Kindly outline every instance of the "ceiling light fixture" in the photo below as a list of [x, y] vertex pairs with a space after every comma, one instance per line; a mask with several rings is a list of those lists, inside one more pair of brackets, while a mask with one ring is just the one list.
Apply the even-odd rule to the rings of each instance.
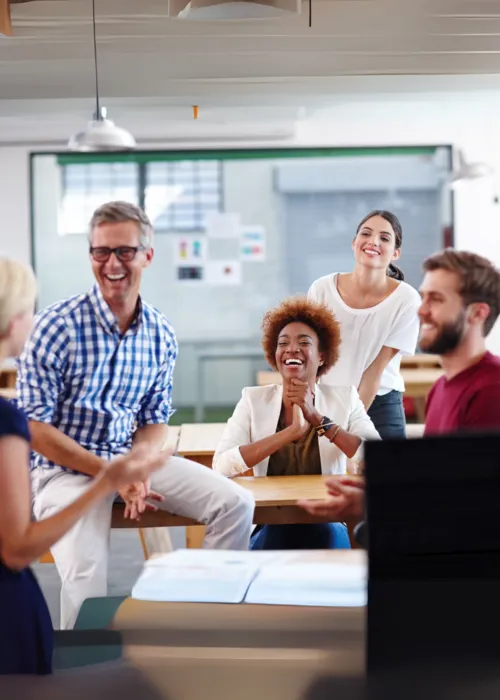
[[493, 174], [493, 168], [488, 163], [482, 162], [467, 162], [462, 151], [459, 150], [456, 155], [457, 167], [452, 170], [449, 181], [451, 185], [464, 181], [474, 180], [487, 177]]
[[247, 20], [260, 19], [266, 19], [274, 17], [280, 17], [292, 14], [301, 14], [301, 0], [169, 0], [169, 16], [184, 20], [201, 21]]
[[88, 123], [86, 130], [73, 135], [68, 142], [68, 148], [74, 151], [84, 152], [99, 151], [110, 151], [133, 150], [136, 146], [135, 140], [131, 133], [115, 125], [113, 121], [107, 119], [107, 112], [105, 107], [101, 106], [99, 92], [96, 28], [95, 0], [92, 1], [93, 38], [94, 54], [96, 109], [93, 120]]

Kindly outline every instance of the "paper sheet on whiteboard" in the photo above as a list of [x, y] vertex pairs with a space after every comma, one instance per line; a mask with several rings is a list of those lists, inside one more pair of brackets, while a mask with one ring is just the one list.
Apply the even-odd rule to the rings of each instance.
[[209, 260], [206, 264], [206, 283], [215, 286], [227, 286], [242, 285], [242, 269], [241, 262], [237, 260], [225, 260], [219, 261]]
[[239, 238], [241, 229], [241, 215], [236, 213], [228, 213], [215, 212], [207, 214], [205, 222], [207, 238]]

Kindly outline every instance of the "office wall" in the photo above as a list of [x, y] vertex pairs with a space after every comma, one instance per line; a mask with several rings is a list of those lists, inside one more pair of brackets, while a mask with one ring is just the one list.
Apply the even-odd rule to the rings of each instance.
[[[419, 286], [422, 259], [442, 245], [444, 226], [451, 224], [440, 203], [449, 167], [449, 149], [438, 149], [434, 155], [383, 155], [356, 157], [343, 156], [318, 158], [242, 159], [222, 161], [223, 202], [226, 211], [239, 213], [244, 224], [259, 224], [267, 232], [265, 261], [242, 263], [242, 283], [231, 287], [202, 282], [180, 282], [175, 278], [176, 266], [172, 264], [177, 233], [158, 231], [155, 237], [155, 258], [144, 274], [142, 291], [145, 298], [163, 312], [174, 326], [181, 348], [175, 383], [175, 400], [178, 405], [199, 404], [198, 386], [204, 386], [207, 403], [223, 405], [235, 403], [242, 387], [254, 381], [256, 364], [245, 358], [234, 359], [235, 342], [257, 349], [260, 343], [259, 328], [264, 312], [290, 293], [306, 292], [313, 279], [334, 270], [348, 270], [352, 265], [352, 236], [359, 219], [373, 208], [390, 208], [400, 217], [405, 225], [404, 267], [410, 283]], [[92, 284], [85, 234], [59, 236], [58, 214], [61, 200], [61, 172], [55, 155], [37, 155], [33, 164], [34, 204], [34, 251], [40, 287], [39, 307], [43, 308], [57, 300], [80, 293]], [[207, 239], [210, 258], [230, 260], [239, 258], [239, 239]], [[208, 350], [213, 356], [208, 360], [198, 356]], [[260, 368], [268, 366], [262, 358]], [[206, 371], [200, 375], [202, 364]]]
[[[462, 148], [468, 160], [487, 160], [500, 171], [500, 149], [496, 130], [494, 102], [492, 96], [475, 93], [438, 98], [348, 103], [341, 105], [326, 119], [300, 125], [294, 145], [364, 146], [369, 145], [425, 145], [431, 143], [449, 143]], [[29, 203], [28, 162], [29, 146], [0, 148], [0, 170], [2, 174], [0, 190], [0, 210], [3, 214], [0, 228], [0, 249], [22, 259], [29, 260]], [[455, 240], [457, 247], [464, 248], [486, 255], [500, 265], [499, 205], [495, 202], [496, 180], [487, 179], [461, 187], [455, 194]], [[500, 333], [497, 325], [489, 339], [490, 348], [500, 353]], [[180, 373], [176, 380], [180, 390], [184, 383]], [[190, 400], [189, 392], [183, 389], [181, 394]], [[255, 318], [261, 315], [256, 301]], [[239, 320], [231, 318], [236, 328]], [[279, 299], [279, 287], [274, 291]]]
[[[285, 277], [282, 259], [282, 227], [278, 225], [279, 208], [272, 180], [274, 165], [269, 161], [226, 161], [223, 166], [224, 202], [227, 211], [240, 213], [243, 224], [260, 224], [267, 231], [267, 254], [264, 262], [242, 264], [243, 284], [231, 287], [177, 282], [175, 278], [175, 268], [172, 264], [176, 232], [158, 232], [155, 237], [155, 257], [151, 266], [144, 272], [142, 291], [145, 299], [159, 308], [167, 317], [175, 329], [181, 347], [176, 373], [174, 400], [178, 406], [197, 404], [199, 379], [196, 358], [198, 351], [227, 351], [230, 343], [260, 348], [259, 328], [262, 316], [269, 307], [286, 295], [284, 284]], [[61, 176], [56, 156], [38, 156], [34, 162], [33, 178], [34, 186], [35, 256], [40, 286], [39, 307], [43, 308], [55, 301], [84, 291], [94, 282], [87, 256], [87, 243], [85, 235], [58, 235], [58, 214], [61, 198]], [[242, 358], [206, 362], [203, 383], [207, 400], [211, 405], [226, 405], [234, 403], [242, 387], [253, 382], [257, 365]], [[208, 240], [212, 259], [238, 259], [239, 252], [237, 240]], [[264, 369], [268, 366], [262, 360], [257, 367]]]

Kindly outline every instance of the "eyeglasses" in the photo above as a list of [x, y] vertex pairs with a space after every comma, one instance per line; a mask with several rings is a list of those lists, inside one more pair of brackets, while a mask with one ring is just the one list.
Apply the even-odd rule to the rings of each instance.
[[90, 254], [96, 262], [106, 262], [110, 257], [113, 252], [119, 261], [125, 262], [129, 262], [134, 259], [138, 251], [146, 250], [144, 245], [134, 246], [121, 246], [116, 248], [102, 247], [94, 247], [92, 246], [88, 249]]

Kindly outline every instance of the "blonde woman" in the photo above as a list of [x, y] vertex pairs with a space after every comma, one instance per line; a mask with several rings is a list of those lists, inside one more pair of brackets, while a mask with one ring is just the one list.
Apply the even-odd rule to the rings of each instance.
[[[30, 436], [26, 417], [17, 407], [0, 396], [0, 492], [2, 500], [0, 510], [0, 674], [49, 674], [52, 667], [53, 631], [50, 616], [41, 590], [29, 566], [71, 529], [80, 517], [99, 501], [112, 497], [119, 487], [129, 484], [138, 485], [146, 480], [151, 472], [163, 466], [168, 455], [160, 451], [150, 457], [138, 447], [109, 463], [108, 469], [95, 479], [83, 495], [55, 514], [39, 522], [32, 522], [29, 470]], [[35, 277], [30, 268], [7, 258], [0, 258], [0, 364], [5, 358], [19, 355], [31, 327], [36, 291]]]

